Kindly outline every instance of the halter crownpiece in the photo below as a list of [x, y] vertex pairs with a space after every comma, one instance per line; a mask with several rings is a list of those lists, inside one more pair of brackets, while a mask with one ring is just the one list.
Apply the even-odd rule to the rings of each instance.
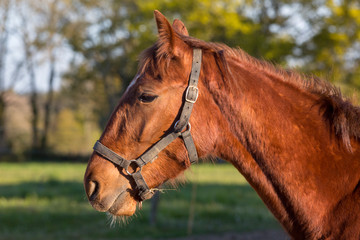
[[[118, 166], [123, 168], [127, 174], [134, 179], [139, 198], [143, 201], [152, 197], [155, 191], [149, 188], [141, 173], [142, 167], [148, 163], [154, 161], [159, 153], [178, 137], [182, 138], [188, 153], [189, 160], [191, 164], [197, 162], [198, 156], [193, 139], [190, 132], [191, 128], [189, 121], [193, 106], [198, 97], [199, 91], [197, 86], [198, 84], [201, 66], [202, 56], [202, 50], [195, 48], [193, 51], [192, 67], [188, 85], [184, 94], [184, 101], [179, 120], [175, 123], [174, 128], [170, 133], [161, 139], [152, 146], [139, 157], [134, 160], [127, 160], [122, 157], [104, 145], [99, 141], [96, 142], [93, 148], [98, 154]], [[129, 166], [135, 167], [135, 172], [132, 173], [128, 171]]]

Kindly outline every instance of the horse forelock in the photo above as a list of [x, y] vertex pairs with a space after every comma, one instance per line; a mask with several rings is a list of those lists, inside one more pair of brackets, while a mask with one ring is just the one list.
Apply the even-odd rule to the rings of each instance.
[[172, 54], [170, 49], [167, 49], [165, 44], [159, 39], [155, 44], [150, 47], [146, 49], [141, 53], [139, 58], [138, 73], [142, 74], [147, 73], [154, 75], [158, 74], [162, 75], [163, 73], [167, 73], [168, 68], [171, 61], [172, 60], [176, 59], [176, 57]]
[[153, 73], [157, 70], [158, 70], [162, 69], [161, 65], [157, 58], [156, 53], [157, 49], [157, 45], [156, 44], [145, 50], [141, 53], [139, 58], [138, 75], [142, 75], [146, 72], [150, 72], [149, 71]]

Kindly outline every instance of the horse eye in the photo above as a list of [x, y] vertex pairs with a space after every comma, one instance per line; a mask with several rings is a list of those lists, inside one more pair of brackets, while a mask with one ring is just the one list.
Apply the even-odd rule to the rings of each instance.
[[154, 101], [158, 96], [156, 95], [152, 95], [144, 93], [142, 94], [137, 98], [142, 102], [147, 103]]

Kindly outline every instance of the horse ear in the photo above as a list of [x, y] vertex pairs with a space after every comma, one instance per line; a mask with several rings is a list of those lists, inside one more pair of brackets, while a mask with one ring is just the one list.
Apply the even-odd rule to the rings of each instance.
[[154, 13], [158, 29], [160, 46], [159, 49], [159, 53], [161, 54], [163, 53], [178, 56], [182, 53], [181, 48], [185, 43], [180, 39], [179, 35], [175, 32], [173, 28], [165, 17], [165, 16], [160, 13], [159, 11], [155, 10]]
[[183, 22], [178, 19], [175, 19], [172, 26], [173, 28], [176, 32], [185, 36], [189, 36], [189, 35], [188, 31]]

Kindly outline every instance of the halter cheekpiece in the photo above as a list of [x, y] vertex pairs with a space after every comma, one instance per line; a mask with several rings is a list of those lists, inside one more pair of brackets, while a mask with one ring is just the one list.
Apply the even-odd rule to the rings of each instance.
[[[152, 162], [156, 159], [158, 154], [177, 138], [181, 137], [187, 150], [189, 158], [191, 164], [198, 161], [198, 155], [190, 132], [191, 128], [189, 121], [193, 106], [198, 97], [199, 91], [197, 87], [200, 73], [202, 57], [202, 50], [195, 48], [193, 51], [192, 67], [188, 85], [184, 94], [184, 100], [182, 110], [180, 116], [173, 129], [170, 133], [161, 139], [152, 146], [139, 157], [134, 160], [127, 160], [122, 157], [104, 145], [99, 141], [96, 142], [93, 148], [96, 152], [106, 159], [118, 166], [123, 168], [127, 174], [133, 178], [135, 182], [139, 197], [142, 201], [151, 198], [155, 191], [149, 188], [141, 173], [142, 167], [148, 163]], [[135, 167], [135, 172], [129, 172], [129, 166]]]

